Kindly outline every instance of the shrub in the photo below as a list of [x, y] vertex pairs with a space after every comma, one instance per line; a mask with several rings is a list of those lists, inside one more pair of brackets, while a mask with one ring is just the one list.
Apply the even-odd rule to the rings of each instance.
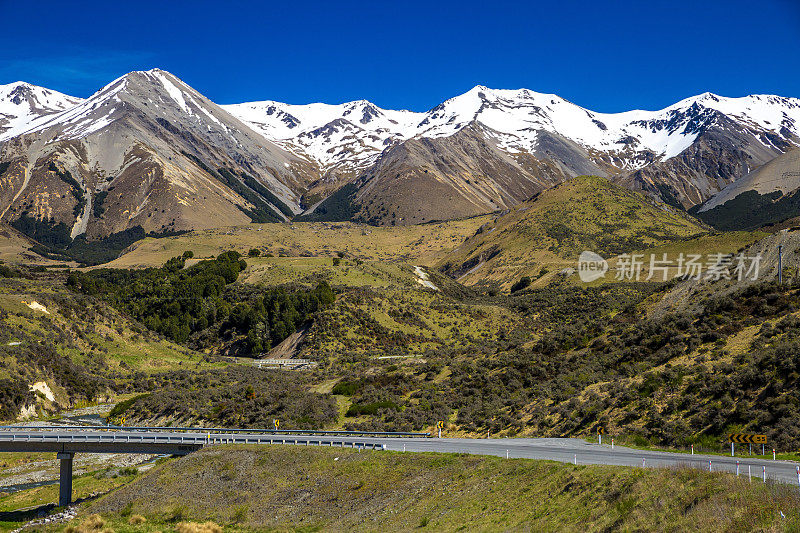
[[111, 410], [108, 415], [110, 419], [116, 418], [124, 413], [138, 400], [147, 396], [147, 394], [142, 394], [117, 403]]
[[381, 401], [367, 404], [359, 404], [355, 403], [351, 405], [345, 415], [348, 416], [376, 415], [380, 409], [389, 410], [398, 410], [399, 406], [393, 402], [389, 401]]
[[522, 278], [511, 286], [510, 292], [513, 293], [517, 292], [526, 288], [531, 285], [531, 278], [528, 276], [523, 276]]
[[341, 381], [335, 385], [332, 390], [332, 394], [337, 395], [351, 396], [358, 390], [360, 385], [358, 381]]

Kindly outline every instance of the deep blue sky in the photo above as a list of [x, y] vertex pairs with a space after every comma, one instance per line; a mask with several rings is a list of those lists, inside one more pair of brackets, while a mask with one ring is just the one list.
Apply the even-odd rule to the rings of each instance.
[[218, 103], [271, 99], [293, 103], [320, 101], [332, 103], [365, 98], [383, 107], [425, 110], [478, 84], [499, 88], [527, 88], [542, 92], [553, 92], [592, 110], [611, 112], [635, 108], [656, 109], [707, 90], [730, 97], [760, 92], [800, 97], [800, 0], [658, 0], [614, 1], [550, 0], [546, 2], [463, 1], [268, 2], [141, 0], [136, 2], [94, 1], [68, 2], [0, 0], [0, 83], [22, 80], [83, 97], [127, 71], [159, 67], [170, 71]]

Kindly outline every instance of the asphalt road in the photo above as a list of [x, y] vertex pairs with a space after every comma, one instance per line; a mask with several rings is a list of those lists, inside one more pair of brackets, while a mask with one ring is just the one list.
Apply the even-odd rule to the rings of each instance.
[[449, 452], [506, 457], [551, 460], [582, 465], [612, 465], [638, 467], [671, 467], [688, 466], [707, 470], [711, 460], [711, 470], [735, 473], [738, 459], [740, 475], [747, 477], [749, 465], [754, 481], [762, 479], [762, 467], [766, 467], [766, 478], [788, 483], [798, 484], [797, 462], [738, 458], [727, 456], [707, 455], [638, 450], [620, 446], [600, 445], [579, 439], [546, 438], [532, 439], [519, 438], [507, 439], [435, 439], [384, 439], [388, 449], [402, 451], [404, 445], [407, 452]]
[[[266, 446], [268, 441], [329, 446], [385, 445], [386, 449], [394, 451], [460, 453], [556, 461], [568, 463], [641, 467], [671, 467], [686, 466], [708, 470], [711, 460], [711, 470], [736, 474], [736, 457], [637, 450], [620, 446], [600, 445], [577, 439], [543, 438], [537, 439], [518, 438], [508, 439], [410, 438], [298, 435], [270, 435], [241, 432], [219, 434], [211, 433], [152, 431], [114, 431], [108, 432], [71, 429], [39, 431], [0, 429], [0, 451], [14, 433], [17, 445], [29, 434], [31, 445], [45, 433], [48, 441], [95, 442], [104, 442], [110, 452], [115, 448], [114, 443], [108, 443], [112, 435], [116, 435], [116, 446], [123, 447], [127, 444], [121, 441], [174, 442], [182, 437], [186, 443], [217, 444], [223, 442], [242, 443], [246, 441], [254, 443], [259, 439]], [[741, 476], [748, 476], [748, 465], [754, 482], [761, 480], [764, 466], [767, 478], [791, 484], [798, 484], [797, 462], [738, 458]]]

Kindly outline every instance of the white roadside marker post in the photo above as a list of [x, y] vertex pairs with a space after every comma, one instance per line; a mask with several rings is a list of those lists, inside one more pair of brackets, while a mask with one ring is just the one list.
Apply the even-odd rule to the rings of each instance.
[[776, 450], [777, 449], [773, 448], [773, 460], [776, 460]]
[[731, 442], [731, 457], [733, 457], [735, 452], [734, 451], [734, 446], [735, 446], [733, 442]]
[[762, 454], [761, 454], [762, 456], [765, 455], [765, 445], [766, 444], [762, 443]]
[[614, 448], [614, 439], [612, 436], [611, 443], [611, 447], [613, 451]]
[[642, 458], [642, 468], [645, 468], [646, 466], [646, 462], [645, 458]]
[[748, 480], [751, 484], [752, 483], [751, 472], [751, 465], [748, 465]]
[[577, 454], [574, 454], [574, 465], [577, 465]]
[[691, 455], [694, 455], [694, 447], [692, 443], [691, 446]]
[[736, 463], [736, 476], [739, 477], [740, 469], [740, 461], [737, 460]]
[[598, 434], [599, 444], [601, 447], [602, 445], [602, 434]]
[[763, 482], [766, 483], [766, 467], [764, 466], [762, 467], [763, 471]]
[[509, 450], [506, 450], [506, 459], [509, 459]]
[[797, 468], [798, 484], [799, 487], [800, 485], [800, 466], [795, 467]]
[[713, 461], [709, 460], [709, 472], [713, 471], [712, 470], [712, 462]]

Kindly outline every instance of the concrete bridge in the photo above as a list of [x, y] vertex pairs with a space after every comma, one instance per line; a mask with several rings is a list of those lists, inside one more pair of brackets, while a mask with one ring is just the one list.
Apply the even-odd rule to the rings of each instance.
[[309, 368], [317, 365], [317, 362], [306, 359], [257, 359], [251, 363], [258, 368], [277, 368], [281, 369], [285, 368], [290, 369], [294, 369]]

